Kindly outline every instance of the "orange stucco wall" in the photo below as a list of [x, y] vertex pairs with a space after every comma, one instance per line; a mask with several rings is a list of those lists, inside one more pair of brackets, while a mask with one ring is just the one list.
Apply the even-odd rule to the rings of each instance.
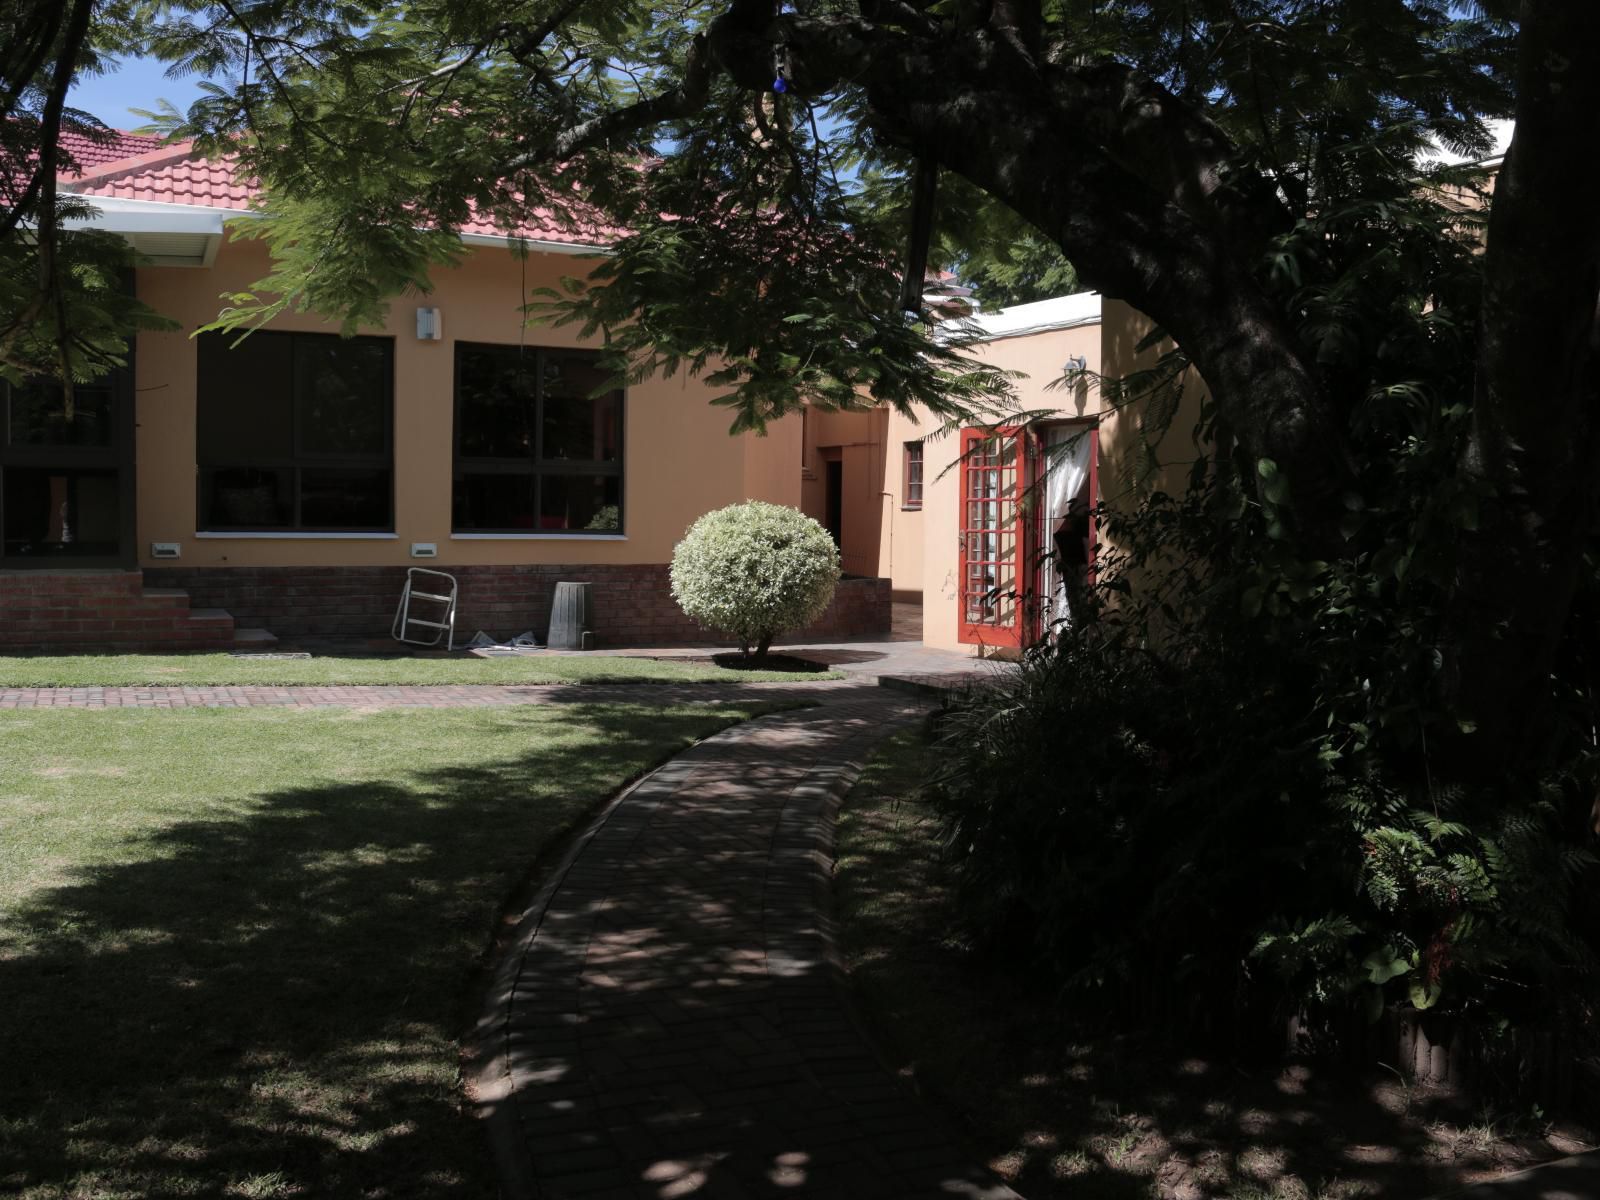
[[[836, 456], [844, 465], [842, 544], [847, 570], [890, 578], [897, 597], [922, 599], [924, 642], [941, 648], [974, 651], [958, 641], [958, 572], [959, 438], [941, 433], [939, 421], [880, 408], [871, 412], [806, 414], [804, 508], [821, 520], [824, 509], [823, 479], [825, 459]], [[1119, 378], [1153, 363], [1159, 351], [1136, 349], [1151, 327], [1148, 320], [1123, 302], [1104, 299], [1100, 324], [999, 338], [974, 346], [972, 353], [989, 364], [1016, 374], [1017, 411], [1050, 420], [1095, 422], [1100, 430], [1100, 498], [1111, 507], [1134, 507], [1151, 489], [1181, 490], [1196, 453], [1193, 433], [1204, 391], [1200, 381], [1191, 375], [1170, 413], [1146, 402], [1114, 407], [1088, 379], [1067, 387], [1055, 386], [1069, 358], [1084, 358], [1089, 376]], [[903, 465], [905, 443], [918, 439], [924, 443], [923, 507], [919, 510], [905, 508]]]
[[[1120, 408], [1113, 417], [1101, 419], [1101, 499], [1112, 508], [1132, 510], [1144, 496], [1160, 490], [1177, 496], [1185, 489], [1189, 472], [1199, 453], [1195, 430], [1207, 389], [1192, 368], [1181, 380], [1179, 392], [1141, 398]], [[1170, 345], [1137, 349], [1154, 327], [1150, 319], [1121, 300], [1105, 299], [1102, 309], [1103, 330], [1102, 371], [1108, 378], [1125, 378], [1135, 371], [1151, 368]]]
[[[382, 565], [408, 562], [411, 542], [435, 542], [440, 565], [527, 563], [666, 563], [688, 524], [709, 510], [750, 497], [800, 505], [801, 419], [797, 416], [774, 424], [766, 437], [728, 435], [728, 411], [709, 404], [715, 391], [696, 378], [651, 379], [627, 390], [624, 442], [624, 531], [621, 540], [586, 536], [451, 538], [454, 341], [581, 346], [574, 328], [522, 327], [519, 309], [524, 293], [583, 270], [581, 257], [533, 253], [524, 264], [500, 246], [474, 249], [459, 268], [438, 273], [432, 294], [397, 299], [384, 328], [361, 331], [394, 337], [394, 444], [395, 526], [393, 535], [327, 538], [312, 535], [196, 538], [196, 328], [215, 317], [222, 293], [246, 289], [268, 269], [265, 249], [258, 243], [228, 243], [210, 268], [148, 268], [138, 271], [139, 297], [182, 325], [178, 332], [141, 334], [137, 349], [137, 535], [141, 566], [158, 565], [148, 554], [151, 541], [180, 542], [184, 566]], [[426, 342], [415, 338], [415, 308], [425, 305], [441, 309], [444, 339]], [[292, 315], [276, 319], [273, 329], [334, 331], [315, 316]]]
[[[1083, 357], [1090, 374], [1102, 370], [1102, 329], [1097, 324], [996, 339], [974, 347], [972, 353], [988, 364], [1020, 374], [1014, 383], [1019, 411], [1031, 414], [1047, 413], [1053, 419], [1114, 421], [1117, 417], [1103, 417], [1099, 391], [1084, 380], [1065, 388], [1048, 386], [1060, 379], [1068, 358]], [[922, 583], [924, 642], [930, 646], [976, 653], [976, 649], [958, 642], [958, 589], [959, 557], [958, 530], [960, 489], [959, 440], [954, 434], [925, 441], [924, 506], [919, 516], [923, 524]], [[891, 419], [891, 437], [903, 440], [937, 429], [937, 423], [914, 423], [900, 417], [898, 428]]]

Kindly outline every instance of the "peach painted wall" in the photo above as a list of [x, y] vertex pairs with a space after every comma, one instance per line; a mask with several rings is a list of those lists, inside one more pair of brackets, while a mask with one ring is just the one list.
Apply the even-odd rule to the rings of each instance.
[[[523, 264], [499, 246], [476, 248], [458, 269], [438, 272], [433, 293], [396, 300], [385, 328], [361, 331], [394, 336], [394, 436], [395, 530], [392, 537], [196, 538], [196, 346], [189, 335], [215, 315], [221, 293], [245, 289], [268, 270], [265, 249], [258, 243], [224, 244], [211, 269], [148, 268], [138, 271], [139, 298], [182, 323], [180, 332], [141, 334], [137, 352], [137, 534], [141, 565], [158, 565], [147, 556], [151, 541], [180, 541], [183, 565], [372, 565], [408, 563], [411, 542], [436, 542], [439, 564], [568, 563], [666, 563], [686, 527], [703, 512], [752, 496], [793, 505], [800, 504], [800, 418], [775, 423], [767, 438], [728, 436], [728, 412], [709, 403], [715, 391], [696, 378], [651, 379], [627, 390], [624, 444], [624, 539], [582, 537], [451, 539], [454, 341], [581, 346], [573, 327], [522, 329], [519, 308], [523, 293], [584, 269], [581, 257], [535, 253]], [[434, 305], [442, 311], [444, 340], [422, 342], [415, 337], [415, 308]], [[314, 316], [280, 316], [272, 329], [333, 332], [335, 328]]]
[[[1178, 495], [1186, 488], [1188, 474], [1198, 454], [1195, 429], [1206, 392], [1203, 381], [1191, 369], [1181, 381], [1181, 393], [1156, 399], [1150, 398], [1126, 405], [1111, 418], [1101, 420], [1101, 499], [1110, 507], [1127, 510], [1135, 509], [1144, 496], [1158, 490]], [[1154, 365], [1163, 351], [1160, 347], [1139, 351], [1136, 347], [1154, 329], [1151, 320], [1121, 300], [1105, 299], [1102, 310], [1104, 337], [1102, 370], [1110, 378], [1120, 378]]]
[[[959, 438], [953, 434], [925, 441], [923, 529], [922, 576], [924, 643], [944, 649], [975, 653], [978, 649], [958, 642], [959, 506], [960, 497]], [[1014, 381], [1019, 411], [1034, 414], [1048, 412], [1049, 419], [1088, 420], [1102, 418], [1099, 390], [1083, 380], [1068, 388], [1047, 387], [1062, 376], [1068, 358], [1083, 357], [1089, 373], [1100, 372], [1102, 360], [1100, 325], [1085, 326], [996, 339], [974, 347], [972, 353], [987, 364], [1022, 374]], [[890, 434], [903, 440], [938, 424], [926, 421], [919, 424], [908, 422]], [[1119, 418], [1107, 415], [1104, 420], [1113, 423]]]
[[840, 551], [845, 573], [868, 576], [882, 575], [882, 546], [891, 525], [885, 491], [887, 412], [881, 409], [844, 412], [809, 410], [805, 412], [803, 510], [821, 522], [826, 516], [826, 461], [834, 458], [842, 464]]

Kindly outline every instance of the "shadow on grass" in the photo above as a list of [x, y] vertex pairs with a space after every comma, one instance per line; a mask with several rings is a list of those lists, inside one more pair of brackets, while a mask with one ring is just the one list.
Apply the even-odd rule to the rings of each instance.
[[726, 722], [713, 712], [578, 704], [499, 715], [527, 749], [492, 762], [416, 772], [408, 776], [284, 790], [255, 796], [241, 816], [170, 824], [140, 839], [140, 860], [77, 870], [73, 883], [31, 896], [0, 920], [0, 1192], [30, 1196], [490, 1196], [496, 1188], [479, 1131], [464, 1114], [458, 1083], [457, 1040], [478, 1000], [475, 984], [497, 911], [538, 855], [621, 783]]

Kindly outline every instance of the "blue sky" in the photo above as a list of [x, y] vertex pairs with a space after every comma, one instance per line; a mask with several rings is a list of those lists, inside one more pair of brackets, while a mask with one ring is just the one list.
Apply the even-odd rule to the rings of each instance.
[[143, 119], [129, 114], [129, 107], [156, 111], [159, 99], [167, 99], [184, 112], [199, 95], [198, 76], [166, 77], [166, 64], [154, 59], [127, 58], [114, 73], [98, 76], [80, 76], [74, 83], [70, 97], [70, 104], [93, 114], [109, 126], [129, 130], [143, 124]]

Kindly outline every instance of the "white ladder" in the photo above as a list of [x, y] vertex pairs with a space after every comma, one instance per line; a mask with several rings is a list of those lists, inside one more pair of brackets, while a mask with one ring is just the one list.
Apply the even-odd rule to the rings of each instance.
[[[452, 651], [458, 589], [456, 579], [451, 575], [443, 572], [414, 567], [409, 569], [391, 632], [397, 642], [422, 646], [437, 646], [441, 640], [446, 640], [447, 649]], [[427, 619], [410, 614], [413, 599], [443, 606], [443, 611], [431, 614], [442, 619]], [[413, 634], [412, 626], [434, 631], [430, 634], [424, 633]], [[432, 577], [419, 581], [431, 590], [418, 590], [419, 577]], [[444, 589], [431, 580], [444, 580]]]

